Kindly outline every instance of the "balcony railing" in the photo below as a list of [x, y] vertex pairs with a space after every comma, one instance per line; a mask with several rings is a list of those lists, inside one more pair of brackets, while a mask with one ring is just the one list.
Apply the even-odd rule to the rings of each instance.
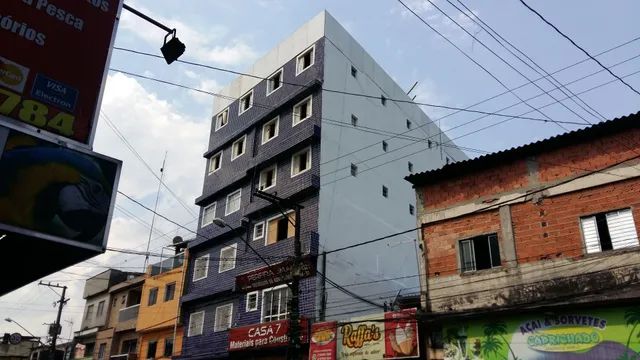
[[124, 322], [137, 319], [138, 314], [139, 310], [140, 304], [135, 305], [120, 309], [119, 314], [118, 321], [120, 322]]
[[184, 262], [184, 253], [182, 253], [167, 259], [155, 264], [151, 265], [151, 274], [152, 276], [161, 274], [182, 266]]

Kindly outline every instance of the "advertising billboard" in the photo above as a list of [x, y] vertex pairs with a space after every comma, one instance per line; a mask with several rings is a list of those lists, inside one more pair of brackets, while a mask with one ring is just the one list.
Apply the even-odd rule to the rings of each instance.
[[571, 312], [549, 312], [464, 322], [459, 321], [444, 327], [445, 351], [445, 359], [451, 360], [474, 359], [490, 360], [505, 359], [557, 360], [640, 359], [640, 307], [599, 309]]
[[122, 0], [82, 0], [72, 1], [50, 0], [15, 0], [4, 1], [0, 13], [0, 43], [6, 44], [0, 48], [0, 119], [18, 124], [25, 124], [91, 146], [112, 43], [115, 37], [116, 23]]
[[[293, 277], [293, 273], [292, 269], [294, 264], [293, 260], [287, 260], [274, 264], [268, 267], [264, 267], [241, 274], [236, 277], [236, 291], [252, 291], [273, 286], [274, 283], [284, 283], [292, 281]], [[305, 278], [315, 275], [317, 259], [315, 256], [307, 256], [302, 259], [299, 269], [299, 278]]]
[[[281, 320], [271, 322], [233, 328], [229, 329], [229, 351], [253, 350], [265, 348], [279, 347], [288, 345], [289, 341], [288, 333], [289, 329], [289, 320]], [[300, 323], [301, 325], [301, 343], [305, 343], [308, 341], [307, 332], [308, 323], [306, 319], [301, 319]]]

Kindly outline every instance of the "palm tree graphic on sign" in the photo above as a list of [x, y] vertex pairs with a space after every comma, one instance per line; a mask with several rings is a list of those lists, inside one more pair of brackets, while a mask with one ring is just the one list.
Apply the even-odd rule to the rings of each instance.
[[483, 352], [486, 357], [488, 353], [493, 353], [495, 354], [502, 349], [502, 346], [496, 337], [499, 337], [509, 350], [512, 356], [513, 360], [518, 360], [509, 343], [504, 336], [507, 332], [506, 328], [506, 324], [502, 322], [492, 322], [484, 325], [484, 329], [485, 339]]

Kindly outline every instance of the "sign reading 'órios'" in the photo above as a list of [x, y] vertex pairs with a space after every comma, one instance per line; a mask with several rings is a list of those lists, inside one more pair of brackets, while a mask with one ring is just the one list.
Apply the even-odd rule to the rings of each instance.
[[45, 0], [14, 0], [3, 2], [0, 18], [0, 43], [7, 45], [0, 47], [0, 119], [30, 125], [91, 146], [94, 129], [111, 47], [114, 38], [117, 16], [122, 0], [85, 0], [81, 1]]

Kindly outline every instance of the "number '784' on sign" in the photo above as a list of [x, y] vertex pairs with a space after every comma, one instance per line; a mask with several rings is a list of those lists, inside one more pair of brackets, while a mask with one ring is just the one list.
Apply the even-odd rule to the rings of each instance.
[[69, 136], [73, 136], [73, 126], [75, 118], [73, 115], [63, 112], [59, 112], [53, 116], [50, 115], [50, 110], [48, 106], [39, 102], [34, 100], [24, 99], [18, 94], [12, 92], [5, 89], [0, 89], [0, 114], [8, 116], [17, 110], [17, 118], [24, 122], [40, 128], [49, 128], [62, 135]]

